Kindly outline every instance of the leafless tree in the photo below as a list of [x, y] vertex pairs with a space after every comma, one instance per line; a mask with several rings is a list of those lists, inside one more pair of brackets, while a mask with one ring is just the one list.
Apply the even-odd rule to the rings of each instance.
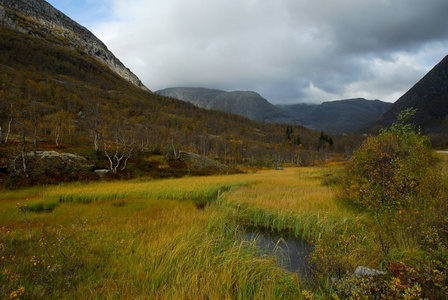
[[135, 144], [130, 135], [133, 130], [126, 129], [122, 122], [116, 120], [111, 126], [113, 129], [113, 134], [109, 142], [105, 140], [104, 143], [104, 152], [108, 159], [110, 164], [109, 169], [114, 173], [120, 172], [124, 170], [127, 166], [127, 162], [131, 156], [134, 150]]
[[102, 117], [101, 107], [99, 101], [95, 101], [91, 100], [86, 103], [86, 111], [85, 109], [86, 119], [87, 125], [93, 134], [94, 144], [95, 151], [98, 151], [99, 147], [100, 137], [101, 137]]

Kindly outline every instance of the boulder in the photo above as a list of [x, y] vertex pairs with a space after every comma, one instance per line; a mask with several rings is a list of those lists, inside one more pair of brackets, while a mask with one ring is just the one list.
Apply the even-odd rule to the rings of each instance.
[[31, 151], [26, 154], [27, 168], [31, 171], [36, 174], [49, 173], [70, 173], [89, 170], [93, 167], [87, 163], [87, 159], [78, 155], [69, 153], [61, 153], [54, 151]]
[[107, 174], [111, 171], [108, 169], [97, 169], [99, 170], [95, 170], [94, 173], [96, 173], [99, 177], [103, 177], [107, 176]]
[[382, 271], [381, 271], [365, 267], [361, 266], [359, 266], [355, 269], [354, 274], [355, 276], [359, 277], [375, 275], [384, 275], [387, 273]]

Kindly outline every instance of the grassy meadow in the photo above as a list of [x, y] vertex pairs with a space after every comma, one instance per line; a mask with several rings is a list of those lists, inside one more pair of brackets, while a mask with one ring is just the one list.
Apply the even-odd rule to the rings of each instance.
[[[38, 187], [16, 191], [0, 191], [0, 298], [88, 298], [177, 299], [307, 299], [337, 297], [337, 290], [332, 283], [335, 277], [352, 272], [359, 265], [383, 270], [387, 268], [381, 246], [377, 241], [372, 219], [369, 215], [351, 210], [338, 203], [334, 197], [339, 166], [288, 168], [284, 170], [267, 170], [244, 174], [157, 180], [141, 179], [126, 181], [79, 183], [48, 187]], [[236, 237], [249, 225], [290, 235], [302, 236], [314, 245], [313, 263], [314, 275], [309, 281], [278, 267], [273, 256], [256, 256], [255, 244], [244, 242]], [[406, 249], [396, 249], [395, 258], [404, 260], [417, 250], [411, 246]]]

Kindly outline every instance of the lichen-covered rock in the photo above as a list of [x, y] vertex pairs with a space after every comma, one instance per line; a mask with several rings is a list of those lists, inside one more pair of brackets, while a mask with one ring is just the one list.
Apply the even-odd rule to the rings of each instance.
[[28, 171], [35, 174], [58, 173], [73, 173], [83, 171], [89, 171], [92, 167], [85, 158], [75, 154], [67, 153], [61, 153], [54, 151], [31, 151], [26, 154], [26, 162]]
[[369, 276], [380, 275], [384, 275], [387, 273], [385, 272], [374, 269], [369, 268], [362, 266], [358, 266], [354, 272], [354, 275], [358, 277]]

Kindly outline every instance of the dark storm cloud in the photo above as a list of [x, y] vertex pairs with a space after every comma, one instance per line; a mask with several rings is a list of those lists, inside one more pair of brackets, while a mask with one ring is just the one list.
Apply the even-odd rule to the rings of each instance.
[[262, 0], [209, 0], [130, 0], [126, 1], [110, 0], [111, 9], [115, 12], [114, 22], [100, 22], [93, 30], [124, 63], [140, 77], [148, 87], [154, 90], [174, 86], [197, 86], [230, 90], [255, 90], [272, 102], [324, 101], [328, 100], [355, 97], [377, 98], [393, 102], [423, 76], [447, 54], [448, 38], [448, 0], [332, 0]]

